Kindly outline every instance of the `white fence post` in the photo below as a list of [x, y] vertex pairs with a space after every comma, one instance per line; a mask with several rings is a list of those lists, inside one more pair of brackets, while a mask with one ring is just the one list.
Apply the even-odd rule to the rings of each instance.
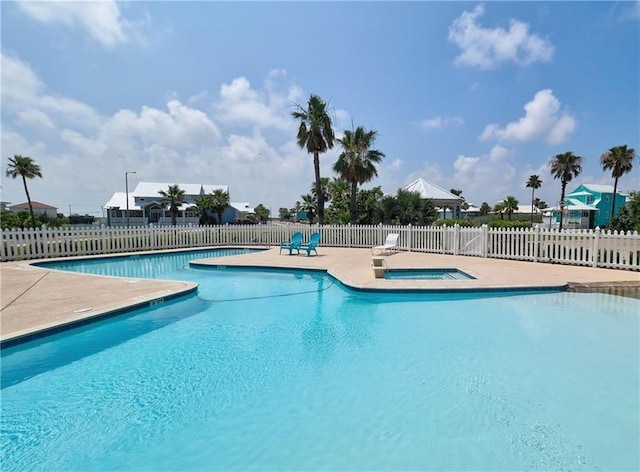
[[482, 241], [482, 255], [483, 259], [488, 257], [489, 249], [489, 242], [488, 225], [483, 223], [482, 228], [482, 232], [483, 236]]
[[599, 255], [598, 256], [599, 250], [599, 243], [601, 231], [600, 227], [596, 227], [594, 234], [594, 238], [592, 252], [592, 267], [597, 267]]

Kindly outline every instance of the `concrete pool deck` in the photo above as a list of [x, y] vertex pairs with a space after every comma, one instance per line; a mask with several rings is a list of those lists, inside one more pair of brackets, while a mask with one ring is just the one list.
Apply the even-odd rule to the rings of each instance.
[[[389, 280], [374, 277], [371, 249], [354, 249], [319, 247], [317, 255], [288, 255], [288, 250], [279, 255], [279, 248], [268, 248], [264, 251], [204, 260], [193, 259], [200, 264], [218, 266], [265, 267], [325, 270], [344, 284], [356, 289], [437, 290], [461, 289], [465, 290], [534, 289], [540, 287], [563, 289], [569, 285], [584, 290], [621, 287], [636, 295], [640, 286], [640, 273], [631, 271], [471, 257], [407, 252], [401, 251], [383, 256], [385, 268], [456, 268], [476, 278], [471, 280]], [[152, 302], [195, 291], [197, 286], [192, 282], [125, 278], [90, 275], [53, 270], [31, 265], [34, 261], [0, 263], [1, 285], [0, 340], [4, 342], [68, 324], [136, 306], [144, 306]]]

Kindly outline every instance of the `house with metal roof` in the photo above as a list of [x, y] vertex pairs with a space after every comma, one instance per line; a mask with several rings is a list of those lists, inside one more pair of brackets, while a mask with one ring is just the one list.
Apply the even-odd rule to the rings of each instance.
[[[608, 225], [612, 219], [611, 210], [614, 189], [612, 185], [590, 184], [582, 184], [566, 195], [563, 207], [563, 227], [570, 228], [592, 229]], [[560, 204], [546, 210], [545, 216], [551, 217], [550, 223], [553, 227], [559, 222]], [[614, 215], [618, 212], [620, 208], [626, 204], [626, 193], [616, 192]]]
[[[212, 194], [216, 189], [229, 193], [228, 186], [222, 185], [173, 183], [139, 182], [135, 189], [127, 195], [126, 192], [115, 192], [104, 207], [107, 211], [107, 225], [112, 226], [121, 226], [129, 224], [131, 226], [143, 226], [151, 224], [164, 225], [171, 224], [171, 216], [168, 209], [162, 202], [160, 191], [167, 191], [170, 185], [176, 185], [185, 192], [185, 203], [180, 205], [177, 220], [178, 225], [199, 224], [200, 218], [195, 207], [195, 200], [199, 197]], [[230, 202], [223, 214], [221, 224], [234, 222], [254, 213], [253, 208], [246, 202]]]
[[451, 209], [451, 213], [449, 214], [449, 218], [459, 218], [461, 206], [464, 202], [463, 198], [449, 192], [433, 183], [421, 178], [419, 178], [402, 188], [405, 191], [418, 193], [422, 199], [428, 199], [433, 202], [438, 212], [438, 217], [447, 219], [447, 209]]

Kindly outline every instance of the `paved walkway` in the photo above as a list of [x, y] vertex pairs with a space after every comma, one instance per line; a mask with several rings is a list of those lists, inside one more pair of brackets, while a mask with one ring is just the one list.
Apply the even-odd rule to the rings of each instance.
[[[640, 288], [640, 273], [631, 271], [502, 260], [473, 257], [401, 252], [383, 256], [385, 268], [456, 268], [476, 278], [472, 280], [388, 280], [374, 277], [371, 251], [366, 249], [319, 248], [317, 256], [279, 254], [279, 248], [274, 248], [249, 254], [197, 261], [204, 264], [233, 266], [260, 266], [292, 268], [323, 269], [350, 287], [362, 289], [416, 289], [431, 290], [454, 289], [497, 289], [545, 287], [565, 287], [569, 284], [585, 288], [617, 286]], [[13, 339], [61, 325], [161, 299], [195, 290], [195, 284], [188, 282], [121, 278], [79, 274], [31, 266], [30, 262], [6, 262], [0, 264], [1, 288], [0, 341]]]

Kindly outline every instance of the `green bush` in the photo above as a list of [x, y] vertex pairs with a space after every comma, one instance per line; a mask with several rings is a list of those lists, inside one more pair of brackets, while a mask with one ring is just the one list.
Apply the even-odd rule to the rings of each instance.
[[439, 219], [432, 224], [435, 226], [447, 226], [449, 227], [454, 226], [457, 224], [462, 227], [473, 227], [474, 225], [472, 221], [468, 219], [461, 219], [457, 220], [451, 219]]
[[516, 221], [502, 220], [489, 221], [488, 226], [490, 227], [513, 228], [530, 228], [531, 226], [530, 221], [514, 220]]

